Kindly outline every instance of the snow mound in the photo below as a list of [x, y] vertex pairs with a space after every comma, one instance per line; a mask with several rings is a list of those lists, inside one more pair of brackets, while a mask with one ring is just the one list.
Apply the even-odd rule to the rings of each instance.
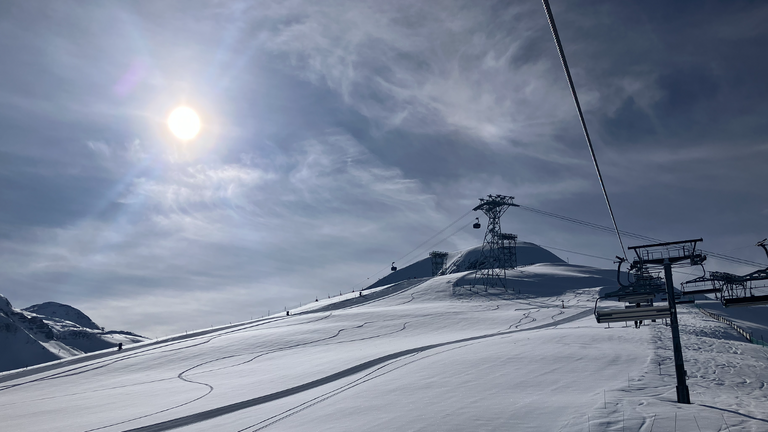
[[[482, 258], [482, 245], [449, 253], [445, 267], [440, 273], [441, 275], [457, 273], [486, 268]], [[431, 258], [426, 257], [383, 277], [364, 289], [369, 289], [393, 284], [405, 280], [432, 277], [432, 269]], [[533, 243], [527, 242], [517, 242], [517, 266], [524, 266], [542, 263], [564, 263], [566, 262], [551, 252]]]
[[62, 319], [76, 324], [84, 328], [95, 330], [101, 330], [101, 328], [84, 313], [81, 311], [71, 306], [55, 302], [47, 302], [39, 304], [33, 305], [22, 310], [38, 315], [50, 318]]
[[[487, 265], [483, 259], [482, 246], [476, 246], [471, 248], [455, 252], [449, 254], [447, 261], [448, 263], [441, 274], [448, 274], [487, 268]], [[527, 242], [518, 242], [516, 247], [517, 263], [517, 267], [543, 263], [564, 263], [566, 262], [551, 252], [533, 243]]]
[[482, 284], [482, 279], [472, 271], [444, 275], [433, 278], [418, 286], [414, 291], [419, 293], [420, 297], [432, 301], [456, 300], [457, 298], [472, 297], [481, 292], [485, 295], [504, 298], [512, 296], [514, 298], [557, 297], [569, 292], [588, 290], [592, 291], [589, 295], [583, 296], [585, 301], [588, 297], [592, 303], [600, 292], [607, 289], [612, 290], [616, 288], [615, 271], [564, 263], [541, 263], [506, 271], [505, 288], [499, 287], [491, 287], [486, 291]]

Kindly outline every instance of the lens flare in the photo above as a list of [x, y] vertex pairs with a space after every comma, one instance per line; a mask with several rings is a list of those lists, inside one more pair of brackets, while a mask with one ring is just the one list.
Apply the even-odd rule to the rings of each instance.
[[199, 116], [191, 108], [184, 106], [173, 109], [167, 121], [168, 127], [175, 136], [184, 141], [190, 140], [196, 137], [200, 130], [201, 124]]

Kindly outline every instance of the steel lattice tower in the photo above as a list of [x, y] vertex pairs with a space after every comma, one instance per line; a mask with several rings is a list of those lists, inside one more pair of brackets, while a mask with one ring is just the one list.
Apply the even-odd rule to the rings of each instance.
[[[480, 198], [480, 204], [473, 209], [473, 211], [482, 211], [488, 218], [487, 227], [481, 250], [482, 256], [480, 261], [481, 265], [477, 275], [481, 277], [486, 291], [488, 287], [499, 286], [505, 289], [506, 269], [512, 267], [512, 257], [516, 265], [516, 237], [512, 234], [502, 234], [500, 220], [502, 216], [510, 206], [519, 207], [513, 201], [514, 197], [499, 195], [488, 195], [487, 198]], [[505, 248], [505, 242], [513, 242], [515, 251], [510, 254]]]
[[508, 233], [500, 233], [501, 245], [501, 255], [502, 259], [501, 264], [502, 268], [507, 269], [513, 269], [517, 267], [516, 245], [517, 241], [517, 235]]

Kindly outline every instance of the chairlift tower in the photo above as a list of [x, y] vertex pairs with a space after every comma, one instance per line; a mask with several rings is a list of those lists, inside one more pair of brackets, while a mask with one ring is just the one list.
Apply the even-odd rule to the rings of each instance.
[[700, 265], [706, 260], [706, 256], [696, 250], [696, 246], [702, 239], [698, 239], [628, 247], [636, 253], [636, 258], [633, 263], [633, 267], [645, 268], [647, 266], [663, 266], [666, 285], [668, 306], [669, 308], [677, 384], [676, 390], [678, 403], [690, 404], [690, 395], [686, 381], [687, 375], [684, 365], [680, 337], [672, 275], [672, 265]]
[[431, 259], [432, 267], [432, 277], [437, 276], [444, 268], [446, 263], [446, 259], [448, 255], [448, 252], [438, 251], [432, 251], [429, 255]]
[[[509, 234], [502, 234], [500, 220], [502, 216], [509, 207], [520, 207], [513, 202], [514, 197], [499, 195], [488, 195], [487, 198], [480, 198], [480, 203], [472, 211], [481, 211], [487, 216], [488, 221], [481, 251], [482, 255], [480, 260], [483, 268], [477, 273], [482, 279], [485, 292], [490, 287], [499, 285], [506, 290], [505, 282], [506, 276], [506, 269], [510, 268], [512, 255], [516, 265], [516, 236]], [[505, 242], [513, 242], [515, 251], [510, 254], [504, 251]], [[502, 239], [505, 235], [507, 240]]]

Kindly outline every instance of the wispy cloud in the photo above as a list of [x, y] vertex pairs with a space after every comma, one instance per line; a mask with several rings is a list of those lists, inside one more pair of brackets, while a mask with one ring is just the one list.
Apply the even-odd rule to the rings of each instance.
[[[163, 162], [157, 175], [147, 176], [140, 170], [116, 201], [121, 208], [110, 221], [87, 220], [70, 227], [37, 230], [34, 235], [15, 240], [25, 242], [5, 264], [15, 266], [15, 280], [33, 284], [53, 298], [65, 298], [75, 291], [80, 294], [98, 292], [112, 303], [128, 289], [131, 297], [173, 298], [172, 292], [196, 297], [214, 288], [245, 299], [252, 290], [266, 290], [285, 304], [289, 294], [300, 288], [309, 291], [304, 295], [313, 296], [338, 289], [340, 279], [351, 286], [354, 282], [347, 276], [317, 280], [312, 288], [304, 286], [306, 275], [337, 267], [337, 263], [352, 261], [362, 250], [383, 262], [395, 253], [413, 232], [427, 225], [443, 223], [444, 217], [436, 208], [435, 198], [424, 191], [419, 182], [405, 177], [399, 170], [384, 165], [351, 137], [339, 131], [329, 131], [326, 136], [303, 142], [274, 162], [274, 171], [244, 164]], [[107, 167], [133, 163], [130, 148], [120, 152], [107, 151], [103, 144], [88, 144]], [[207, 316], [226, 315], [232, 311], [208, 310]], [[285, 271], [297, 271], [303, 276], [284, 278]], [[356, 277], [365, 274], [366, 267], [348, 272]], [[173, 314], [174, 304], [168, 303], [169, 314]], [[126, 321], [124, 327], [140, 324]], [[12, 251], [7, 243], [3, 250]], [[192, 325], [206, 325], [201, 321]]]
[[253, 17], [265, 15], [284, 24], [270, 28], [264, 43], [271, 51], [288, 59], [292, 70], [317, 84], [323, 84], [339, 92], [344, 100], [384, 128], [399, 128], [418, 132], [435, 133], [456, 130], [476, 137], [500, 150], [536, 145], [539, 150], [530, 152], [543, 155], [542, 146], [552, 146], [550, 139], [555, 126], [573, 113], [566, 93], [552, 85], [554, 79], [560, 80], [557, 69], [552, 68], [552, 56], [531, 55], [527, 52], [532, 38], [540, 38], [545, 27], [529, 18], [540, 11], [527, 5], [511, 5], [499, 10], [454, 1], [442, 3], [438, 9], [407, 2], [365, 2], [312, 4], [308, 2], [291, 2], [274, 5], [265, 12], [262, 7], [254, 7], [251, 12]]

